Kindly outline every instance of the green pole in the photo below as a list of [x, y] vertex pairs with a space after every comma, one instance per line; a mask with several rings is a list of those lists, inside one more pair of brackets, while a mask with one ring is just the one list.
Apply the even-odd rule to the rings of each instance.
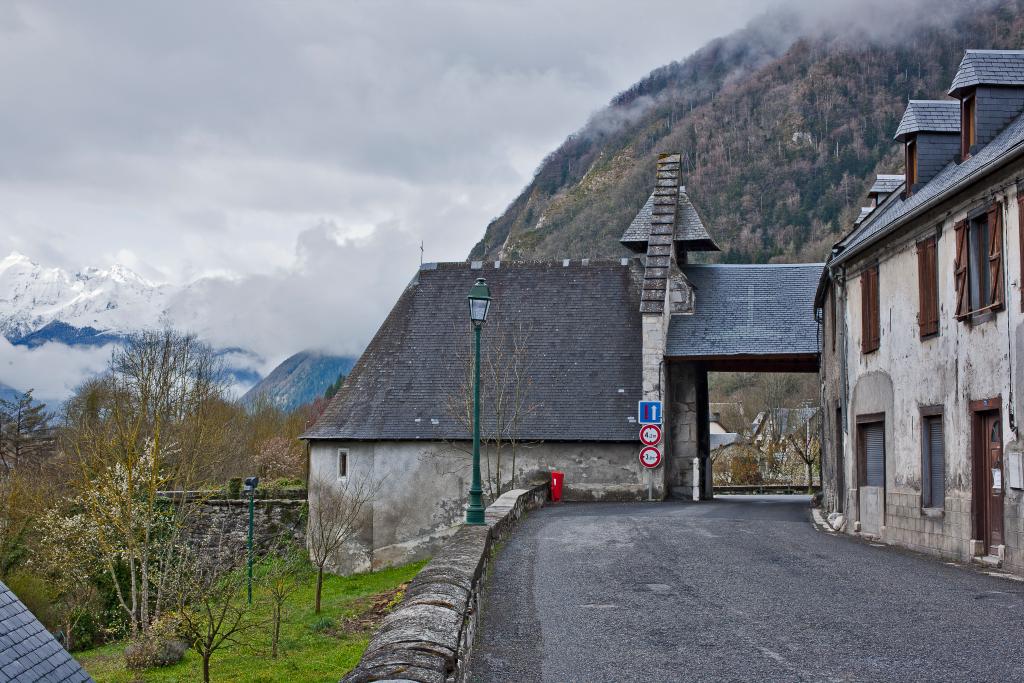
[[485, 516], [482, 495], [480, 468], [480, 346], [481, 333], [480, 324], [474, 325], [475, 337], [474, 394], [473, 441], [473, 463], [472, 482], [469, 494], [469, 504], [466, 511], [466, 525], [485, 525]]
[[248, 584], [247, 589], [248, 599], [248, 603], [252, 604], [252, 589], [253, 567], [253, 543], [254, 521], [254, 502], [255, 486], [252, 491], [250, 491], [249, 512], [248, 539]]

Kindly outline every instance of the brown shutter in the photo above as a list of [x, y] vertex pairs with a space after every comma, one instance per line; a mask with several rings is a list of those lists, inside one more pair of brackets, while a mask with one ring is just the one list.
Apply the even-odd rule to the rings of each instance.
[[1001, 309], [1004, 303], [1003, 286], [1002, 237], [1002, 202], [995, 202], [988, 212], [989, 250], [988, 261], [990, 290], [988, 294], [988, 304], [995, 309]]
[[872, 335], [872, 350], [877, 350], [880, 345], [880, 305], [879, 282], [879, 266], [876, 265], [872, 270], [872, 274], [871, 278], [872, 282]]
[[872, 312], [871, 299], [871, 270], [867, 269], [862, 272], [861, 277], [861, 308], [862, 332], [861, 336], [862, 348], [862, 353], [868, 353], [872, 350], [871, 345], [872, 331], [871, 326]]
[[880, 342], [880, 328], [878, 274], [878, 266], [876, 265], [863, 271], [861, 275], [862, 319], [862, 353], [868, 353], [878, 349]]
[[955, 315], [959, 318], [967, 315], [970, 311], [968, 279], [968, 236], [967, 221], [963, 220], [955, 223], [955, 236], [956, 246], [954, 268], [954, 274], [956, 294], [956, 300]]
[[922, 338], [936, 334], [938, 330], [938, 314], [936, 260], [936, 238], [930, 238], [918, 243], [919, 304], [919, 331]]

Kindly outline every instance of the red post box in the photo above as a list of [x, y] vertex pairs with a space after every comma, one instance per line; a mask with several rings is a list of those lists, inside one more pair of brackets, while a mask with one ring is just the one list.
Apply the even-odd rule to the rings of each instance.
[[551, 471], [551, 498], [552, 502], [558, 502], [561, 500], [564, 477], [564, 473], [559, 471]]

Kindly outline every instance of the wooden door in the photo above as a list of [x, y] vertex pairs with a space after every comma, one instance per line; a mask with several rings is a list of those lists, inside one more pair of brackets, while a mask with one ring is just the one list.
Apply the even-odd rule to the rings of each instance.
[[975, 465], [975, 485], [974, 489], [976, 520], [978, 538], [984, 541], [987, 551], [993, 555], [997, 553], [996, 547], [1003, 544], [1003, 493], [1004, 487], [1003, 476], [1002, 445], [1000, 411], [977, 412], [975, 422], [974, 443]]

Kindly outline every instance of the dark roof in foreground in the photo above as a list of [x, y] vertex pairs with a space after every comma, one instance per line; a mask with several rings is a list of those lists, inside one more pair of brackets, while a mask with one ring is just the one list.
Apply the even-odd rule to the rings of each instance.
[[788, 356], [818, 354], [819, 332], [813, 309], [814, 295], [823, 264], [765, 265], [686, 265], [681, 269], [695, 289], [695, 312], [691, 315], [673, 315], [669, 327], [666, 356], [677, 358], [714, 358], [730, 356]]
[[956, 100], [910, 100], [893, 139], [900, 141], [904, 141], [907, 135], [919, 132], [960, 133], [960, 103]]
[[[476, 278], [486, 277], [494, 302], [482, 334], [485, 362], [496, 339], [524, 339], [523, 368], [532, 378], [524, 404], [534, 407], [523, 419], [517, 438], [530, 440], [629, 441], [636, 440], [635, 409], [641, 394], [641, 332], [639, 307], [641, 272], [635, 259], [609, 262], [500, 263], [488, 262], [476, 270], [468, 263], [425, 264], [402, 295], [320, 419], [303, 437], [310, 439], [470, 439], [469, 431], [451, 407], [464, 399], [473, 339], [466, 297]], [[482, 412], [483, 433], [493, 432], [493, 420], [485, 405]]]
[[91, 682], [93, 680], [6, 585], [0, 582], [0, 681], [63, 683]]
[[978, 50], [972, 49], [966, 51], [948, 93], [955, 96], [962, 90], [978, 85], [1024, 86], [1024, 50]]
[[[721, 251], [718, 246], [711, 237], [686, 192], [685, 187], [679, 187], [678, 192], [676, 231], [675, 230], [674, 242], [685, 242], [684, 248], [691, 251]], [[643, 250], [651, 235], [653, 210], [655, 197], [653, 192], [621, 237], [620, 242], [633, 249]]]

